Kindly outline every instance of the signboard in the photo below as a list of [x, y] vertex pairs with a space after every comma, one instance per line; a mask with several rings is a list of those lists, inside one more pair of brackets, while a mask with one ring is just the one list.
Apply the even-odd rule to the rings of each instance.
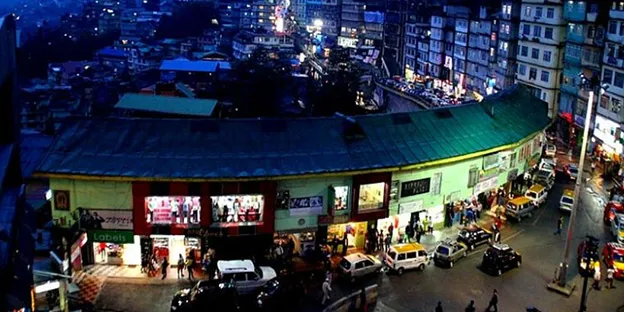
[[93, 242], [101, 242], [119, 244], [134, 244], [134, 233], [130, 231], [118, 231], [96, 230], [92, 230], [88, 232], [89, 241], [90, 240]]
[[89, 230], [97, 230], [101, 229], [106, 230], [126, 230], [133, 231], [133, 215], [132, 211], [124, 210], [89, 209], [85, 209], [81, 209], [80, 222], [80, 227]]
[[487, 170], [500, 167], [499, 166], [499, 155], [500, 154], [496, 153], [495, 154], [491, 154], [483, 157], [483, 170], [487, 171]]
[[401, 183], [401, 197], [407, 197], [430, 192], [431, 178], [425, 178], [423, 179], [415, 180]]
[[289, 211], [291, 216], [299, 216], [318, 215], [322, 213], [323, 207], [323, 196], [309, 196], [311, 197], [290, 198], [289, 205]]
[[70, 195], [69, 191], [65, 190], [54, 190], [53, 192], [54, 204], [55, 210], [64, 210], [69, 211], [70, 209]]
[[318, 218], [317, 223], [320, 225], [341, 224], [349, 222], [349, 215], [341, 215], [337, 216], [325, 215], [319, 215]]
[[399, 209], [398, 213], [401, 214], [405, 214], [420, 211], [424, 209], [424, 200], [417, 200], [411, 202], [399, 204]]
[[485, 181], [478, 183], [474, 188], [473, 194], [479, 194], [481, 193], [498, 187], [498, 177], [494, 177]]

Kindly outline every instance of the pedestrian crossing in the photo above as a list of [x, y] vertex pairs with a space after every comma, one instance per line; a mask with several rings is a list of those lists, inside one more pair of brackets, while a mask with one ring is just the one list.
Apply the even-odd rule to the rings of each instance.
[[140, 266], [114, 265], [109, 265], [97, 264], [89, 266], [84, 269], [85, 273], [92, 275], [106, 277], [127, 277], [131, 278], [138, 277], [146, 277], [146, 274], [140, 272]]

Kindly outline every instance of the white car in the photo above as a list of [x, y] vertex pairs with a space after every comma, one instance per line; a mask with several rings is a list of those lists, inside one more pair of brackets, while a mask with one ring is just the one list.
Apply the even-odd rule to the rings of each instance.
[[539, 169], [538, 167], [539, 170], [546, 169], [553, 171], [555, 171], [555, 170], [557, 166], [557, 159], [555, 158], [543, 158], [540, 160]]
[[218, 278], [227, 281], [234, 281], [238, 292], [241, 294], [248, 294], [252, 293], [264, 285], [269, 281], [277, 276], [275, 270], [270, 267], [256, 267], [251, 260], [231, 260], [227, 261], [221, 260], [217, 262]]
[[573, 190], [569, 190], [565, 189], [563, 194], [560, 200], [560, 205], [559, 209], [563, 211], [571, 212], [574, 201], [574, 192]]
[[548, 157], [552, 157], [554, 158], [556, 156], [557, 150], [556, 146], [552, 144], [548, 144], [545, 149], [545, 155]]
[[380, 272], [382, 268], [382, 264], [380, 260], [370, 255], [366, 255], [361, 253], [353, 253], [343, 258], [340, 262], [340, 271], [344, 276], [348, 278], [352, 281], [358, 278], [363, 277], [367, 275]]

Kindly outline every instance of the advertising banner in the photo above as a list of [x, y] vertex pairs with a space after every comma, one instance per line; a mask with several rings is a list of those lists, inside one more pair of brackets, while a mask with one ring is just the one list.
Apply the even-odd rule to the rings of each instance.
[[117, 244], [134, 244], [134, 233], [130, 231], [118, 231], [96, 230], [92, 230], [88, 232], [89, 240], [93, 242], [101, 242]]
[[323, 207], [323, 196], [309, 196], [311, 197], [291, 198], [289, 204], [289, 211], [291, 216], [303, 216], [318, 215], [322, 213]]
[[473, 194], [478, 194], [498, 187], [498, 177], [494, 177], [492, 178], [487, 180], [479, 183], [474, 186], [474, 189]]
[[126, 230], [133, 231], [133, 216], [132, 211], [122, 210], [92, 209], [85, 209], [83, 208], [80, 215], [80, 227], [89, 230], [97, 230], [101, 229], [106, 230]]

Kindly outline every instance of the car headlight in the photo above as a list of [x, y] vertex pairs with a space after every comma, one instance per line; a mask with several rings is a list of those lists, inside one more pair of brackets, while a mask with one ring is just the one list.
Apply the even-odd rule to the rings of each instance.
[[177, 306], [172, 306], [171, 309], [172, 310], [174, 311], [177, 310]]

